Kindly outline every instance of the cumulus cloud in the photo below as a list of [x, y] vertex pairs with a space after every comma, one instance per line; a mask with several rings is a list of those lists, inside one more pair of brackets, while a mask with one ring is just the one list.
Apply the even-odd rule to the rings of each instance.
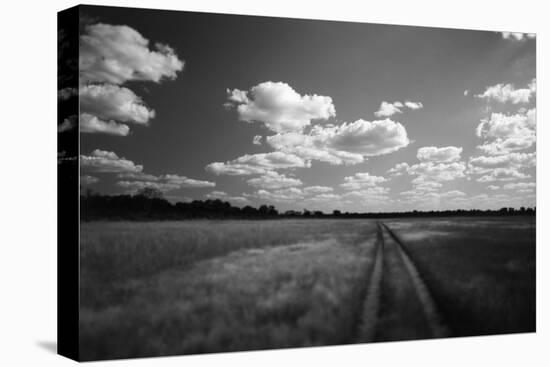
[[231, 161], [225, 162], [214, 162], [207, 165], [206, 170], [217, 175], [246, 175], [263, 174], [267, 172], [279, 169], [309, 167], [311, 163], [298, 156], [290, 153], [282, 152], [269, 152], [271, 153], [247, 154]]
[[464, 90], [463, 94], [464, 96], [468, 96], [469, 94], [469, 90]]
[[507, 39], [519, 41], [536, 38], [536, 34], [532, 33], [511, 32], [501, 32], [502, 37], [503, 39]]
[[509, 183], [504, 185], [503, 188], [507, 190], [519, 190], [534, 189], [537, 185], [533, 182], [520, 182], [518, 183]]
[[423, 162], [452, 162], [460, 160], [460, 156], [462, 152], [462, 147], [457, 147], [453, 146], [441, 147], [429, 146], [418, 149], [417, 156], [418, 159]]
[[357, 173], [352, 176], [348, 176], [344, 178], [344, 183], [340, 185], [343, 188], [349, 190], [358, 190], [375, 186], [386, 181], [385, 177], [371, 175], [367, 172], [362, 173]]
[[134, 29], [125, 25], [113, 25], [99, 23], [86, 26], [84, 32], [80, 37], [80, 55], [79, 64], [81, 81], [88, 82], [122, 84], [128, 81], [148, 81], [159, 82], [163, 79], [175, 79], [178, 72], [183, 69], [184, 62], [180, 60], [172, 47], [159, 43], [155, 43], [152, 50], [149, 46], [149, 41]]
[[81, 86], [79, 91], [80, 101], [80, 110], [81, 112], [96, 116], [101, 119], [106, 120], [111, 119], [123, 122], [131, 122], [139, 124], [146, 124], [149, 120], [155, 116], [155, 111], [145, 106], [141, 98], [128, 88], [107, 84], [100, 85], [87, 85]]
[[80, 132], [85, 133], [102, 133], [111, 135], [122, 136], [127, 136], [129, 133], [129, 129], [128, 125], [124, 124], [111, 120], [105, 121], [95, 116], [91, 115], [87, 113], [82, 113], [80, 116]]
[[221, 191], [213, 191], [205, 195], [207, 199], [219, 199], [223, 201], [227, 201], [233, 203], [231, 204], [244, 205], [249, 203], [249, 201], [246, 197], [242, 196], [234, 196], [230, 195], [225, 192]]
[[378, 110], [374, 114], [378, 117], [388, 117], [393, 115], [397, 113], [402, 113], [402, 108], [406, 107], [413, 110], [417, 110], [423, 108], [423, 104], [420, 102], [415, 102], [407, 100], [403, 103], [399, 101], [392, 102], [383, 101], [380, 106]]
[[99, 178], [89, 175], [81, 175], [80, 178], [80, 184], [83, 185], [91, 185], [96, 183], [99, 182]]
[[[157, 176], [149, 175], [139, 175], [133, 175], [136, 179], [132, 181], [125, 180], [119, 181], [116, 184], [120, 187], [127, 189], [128, 192], [135, 192], [145, 188], [154, 188], [164, 192], [185, 188], [202, 188], [215, 187], [215, 183], [207, 181], [192, 179], [184, 176], [173, 174], [169, 174]], [[126, 175], [126, 177], [132, 177], [132, 175]]]
[[96, 149], [89, 155], [80, 155], [80, 165], [82, 169], [95, 172], [110, 173], [139, 172], [143, 171], [143, 166], [134, 164], [135, 163], [120, 156], [113, 152]]
[[487, 189], [493, 191], [499, 190], [500, 188], [500, 186], [493, 185], [489, 185], [488, 187], [487, 185]]
[[401, 109], [399, 109], [403, 107], [403, 105], [401, 102], [397, 101], [392, 103], [384, 101], [383, 101], [380, 106], [378, 111], [374, 112], [375, 116], [380, 117], [388, 117], [393, 115], [397, 113], [402, 113]]
[[469, 172], [476, 174], [481, 174], [489, 172], [494, 169], [499, 168], [508, 168], [523, 169], [536, 166], [536, 153], [522, 153], [514, 152], [506, 154], [493, 156], [483, 156], [471, 157], [469, 161]]
[[256, 145], [262, 145], [262, 136], [260, 135], [255, 135], [253, 138], [253, 144]]
[[228, 100], [226, 107], [235, 107], [240, 120], [248, 122], [259, 122], [264, 124], [268, 129], [277, 133], [292, 132], [300, 132], [314, 120], [324, 120], [335, 116], [336, 112], [331, 97], [316, 95], [300, 95], [288, 83], [267, 81], [259, 84], [246, 91], [235, 89], [227, 90]]
[[503, 103], [511, 102], [512, 104], [529, 103], [530, 99], [536, 92], [536, 81], [537, 80], [533, 79], [526, 88], [522, 88], [516, 89], [513, 84], [502, 84], [502, 83], [487, 87], [484, 93], [475, 95], [478, 98], [497, 101]]
[[320, 194], [324, 194], [329, 193], [333, 191], [333, 189], [332, 187], [322, 186], [311, 186], [303, 188], [303, 191], [308, 194], [313, 194], [315, 195]]
[[476, 129], [476, 135], [486, 141], [477, 148], [488, 154], [493, 155], [504, 154], [529, 148], [536, 142], [536, 108], [527, 110], [522, 109], [513, 115], [508, 115], [500, 113], [492, 113], [490, 118], [482, 120]]
[[303, 184], [301, 180], [294, 178], [285, 176], [284, 174], [280, 174], [276, 172], [267, 172], [259, 177], [247, 180], [247, 183], [252, 186], [258, 188], [270, 190], [299, 186]]
[[358, 120], [352, 123], [344, 123], [340, 125], [314, 126], [308, 134], [296, 133], [277, 134], [266, 138], [267, 143], [277, 150], [295, 154], [307, 160], [318, 160], [337, 165], [344, 164], [350, 165], [364, 162], [364, 157], [375, 156], [391, 153], [407, 146], [410, 142], [405, 127], [399, 123], [386, 119], [371, 122], [363, 120]]
[[423, 108], [423, 104], [420, 102], [405, 101], [404, 104], [407, 107], [413, 110], [417, 110]]
[[485, 175], [477, 179], [478, 182], [487, 182], [504, 181], [508, 181], [528, 178], [531, 177], [529, 174], [521, 173], [515, 166], [510, 168], [496, 168], [490, 171]]
[[301, 189], [294, 187], [289, 188], [282, 189], [271, 191], [261, 189], [249, 196], [257, 198], [261, 200], [269, 201], [274, 202], [293, 202], [304, 199], [304, 194]]
[[58, 125], [58, 133], [69, 131], [75, 128], [77, 125], [78, 116], [77, 115], [73, 115], [64, 119], [62, 123]]
[[412, 182], [416, 185], [425, 185], [428, 183], [435, 182], [450, 181], [459, 178], [465, 177], [466, 164], [463, 162], [440, 162], [427, 161], [410, 165], [406, 163], [400, 163], [388, 171], [390, 174], [397, 175], [401, 175], [405, 173], [417, 176]]

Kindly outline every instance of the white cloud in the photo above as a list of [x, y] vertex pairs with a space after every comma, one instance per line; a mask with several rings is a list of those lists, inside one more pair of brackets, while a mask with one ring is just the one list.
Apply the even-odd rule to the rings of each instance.
[[80, 116], [80, 133], [103, 133], [111, 135], [122, 136], [127, 136], [129, 133], [129, 129], [128, 125], [116, 122], [112, 120], [108, 121], [102, 120], [95, 116], [91, 115], [87, 113], [82, 113]]
[[91, 185], [96, 183], [99, 182], [99, 178], [89, 175], [81, 175], [80, 178], [80, 184], [83, 185]]
[[429, 146], [418, 149], [417, 156], [418, 159], [423, 162], [452, 162], [460, 160], [460, 156], [462, 152], [462, 147], [457, 147], [453, 146], [441, 147]]
[[237, 204], [238, 205], [244, 205], [249, 203], [249, 201], [246, 197], [242, 196], [232, 196], [222, 191], [213, 191], [205, 195], [207, 199], [219, 199], [223, 201], [227, 201], [232, 203], [233, 205]]
[[131, 122], [139, 124], [146, 124], [149, 120], [155, 116], [155, 111], [150, 109], [144, 105], [141, 98], [128, 88], [107, 84], [100, 85], [89, 85], [81, 86], [79, 91], [80, 103], [80, 112], [87, 113], [96, 116], [101, 119], [106, 120], [110, 119], [125, 122]]
[[301, 95], [286, 83], [269, 81], [258, 84], [247, 91], [235, 89], [227, 90], [228, 100], [226, 107], [235, 106], [240, 120], [248, 122], [261, 122], [270, 130], [277, 133], [292, 132], [300, 132], [314, 120], [320, 119], [324, 120], [335, 116], [336, 112], [331, 97], [315, 95]]
[[469, 94], [469, 90], [464, 90], [463, 94], [464, 96], [468, 96]]
[[536, 81], [534, 78], [531, 83], [528, 84], [527, 88], [516, 89], [513, 84], [502, 84], [502, 83], [487, 87], [484, 93], [475, 95], [478, 98], [497, 101], [501, 103], [505, 103], [510, 102], [514, 104], [525, 103], [529, 103], [530, 99], [536, 92]]
[[500, 188], [500, 186], [493, 185], [489, 185], [488, 187], [487, 185], [487, 189], [493, 191], [499, 190]]
[[386, 182], [386, 179], [384, 177], [371, 175], [367, 172], [362, 173], [357, 173], [352, 176], [348, 176], [344, 178], [344, 183], [339, 186], [347, 190], [358, 190], [366, 188], [373, 187], [380, 183]]
[[252, 186], [258, 188], [270, 190], [299, 186], [303, 184], [301, 180], [285, 176], [276, 172], [266, 172], [265, 174], [259, 177], [247, 180], [247, 183]]
[[400, 176], [409, 171], [407, 170], [411, 167], [406, 162], [402, 162], [397, 164], [392, 168], [388, 170], [388, 173], [393, 176]]
[[411, 175], [418, 175], [412, 182], [417, 184], [433, 181], [439, 182], [444, 181], [450, 181], [459, 178], [465, 177], [465, 172], [466, 166], [464, 162], [452, 162], [448, 163], [442, 162], [423, 162], [410, 166], [406, 171]]
[[405, 101], [404, 104], [407, 107], [413, 110], [417, 110], [423, 108], [423, 104], [420, 102]]
[[516, 168], [496, 168], [492, 170], [487, 174], [477, 179], [478, 182], [487, 182], [504, 181], [508, 181], [527, 178], [532, 177], [529, 175], [521, 172]]
[[506, 154], [493, 156], [483, 156], [471, 157], [469, 161], [469, 169], [471, 173], [486, 173], [497, 168], [510, 168], [523, 169], [536, 166], [536, 153], [522, 153], [514, 152]]
[[532, 39], [536, 38], [536, 34], [532, 33], [511, 32], [501, 32], [502, 38], [505, 39], [509, 39], [513, 40], [520, 41], [528, 39]]
[[476, 129], [476, 135], [485, 140], [484, 144], [477, 147], [487, 154], [493, 155], [504, 154], [515, 151], [526, 149], [532, 146], [536, 141], [536, 108], [527, 110], [521, 109], [517, 114], [511, 115], [507, 115], [500, 113], [492, 113], [490, 119], [483, 119]]
[[251, 155], [247, 154], [231, 161], [225, 162], [214, 162], [207, 165], [206, 170], [217, 175], [244, 175], [263, 174], [267, 172], [279, 169], [309, 167], [311, 163], [298, 156], [290, 153], [280, 152], [271, 152], [269, 153], [261, 153]]
[[[146, 188], [154, 188], [164, 192], [185, 188], [200, 188], [215, 187], [215, 183], [207, 181], [192, 179], [187, 177], [174, 174], [169, 174], [158, 176], [148, 175], [146, 174], [140, 175], [133, 176], [137, 179], [133, 181], [123, 180], [116, 183], [117, 185], [126, 189], [130, 192], [134, 192]], [[126, 177], [132, 177], [132, 175], [126, 175]], [[124, 177], [123, 175], [119, 175], [119, 177]]]
[[517, 183], [509, 183], [504, 185], [503, 188], [509, 190], [519, 190], [534, 189], [536, 186], [537, 185], [533, 182], [521, 182]]
[[118, 157], [116, 153], [113, 152], [96, 149], [89, 155], [80, 155], [80, 165], [82, 169], [96, 172], [111, 173], [136, 172], [140, 172], [144, 169], [142, 165], [135, 165], [132, 161]]
[[399, 109], [403, 107], [403, 105], [401, 102], [397, 101], [392, 103], [384, 101], [383, 101], [380, 106], [378, 111], [374, 112], [375, 116], [380, 117], [388, 117], [393, 115], [397, 113], [401, 113], [403, 112]]
[[85, 82], [92, 82], [122, 84], [128, 81], [148, 81], [159, 82], [165, 78], [172, 79], [176, 78], [177, 73], [183, 69], [184, 63], [169, 46], [155, 42], [153, 50], [149, 48], [149, 41], [133, 28], [123, 25], [111, 25], [98, 23], [86, 26], [84, 32], [80, 37], [80, 58], [79, 63], [81, 80]]
[[262, 136], [260, 135], [255, 135], [253, 139], [253, 144], [256, 145], [262, 145]]
[[74, 129], [77, 125], [77, 117], [75, 114], [64, 119], [62, 123], [58, 125], [58, 133], [60, 133]]
[[298, 188], [294, 187], [287, 188], [273, 191], [269, 191], [262, 189], [258, 190], [253, 194], [248, 196], [254, 197], [263, 200], [275, 202], [295, 202], [303, 199], [304, 195], [302, 191]]
[[314, 195], [320, 194], [324, 194], [329, 193], [333, 191], [333, 189], [332, 187], [322, 186], [310, 186], [304, 188], [303, 191], [308, 194], [316, 194]]
[[365, 157], [387, 154], [403, 148], [410, 143], [405, 128], [398, 122], [387, 119], [371, 122], [363, 120], [358, 120], [352, 123], [344, 123], [340, 125], [314, 126], [308, 134], [294, 133], [277, 134], [266, 138], [267, 143], [277, 150], [294, 154], [308, 160], [317, 160], [337, 165], [345, 164], [350, 165], [364, 162]]

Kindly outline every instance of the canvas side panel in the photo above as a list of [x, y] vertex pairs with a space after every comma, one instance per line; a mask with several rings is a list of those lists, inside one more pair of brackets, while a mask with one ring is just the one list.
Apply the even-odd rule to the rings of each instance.
[[79, 350], [78, 328], [79, 316], [79, 165], [78, 161], [79, 153], [79, 138], [78, 115], [79, 108], [78, 91], [78, 55], [79, 7], [74, 7], [58, 13], [58, 116], [57, 120], [58, 138], [58, 266], [58, 316], [57, 330], [58, 338], [58, 353], [69, 358], [78, 360]]

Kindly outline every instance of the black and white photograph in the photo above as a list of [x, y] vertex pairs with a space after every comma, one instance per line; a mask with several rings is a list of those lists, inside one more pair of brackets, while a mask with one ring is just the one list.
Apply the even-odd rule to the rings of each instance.
[[[413, 26], [389, 24], [83, 5], [58, 15], [57, 140], [58, 200], [73, 201], [73, 221], [78, 243], [63, 243], [78, 253], [78, 341], [78, 360], [87, 361], [374, 343], [536, 332], [537, 94], [536, 33]], [[70, 235], [62, 223], [57, 224], [60, 235]]]

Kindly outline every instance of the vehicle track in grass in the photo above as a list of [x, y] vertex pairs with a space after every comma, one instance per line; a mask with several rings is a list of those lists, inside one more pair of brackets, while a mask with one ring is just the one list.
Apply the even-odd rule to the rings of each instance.
[[399, 237], [385, 223], [377, 222], [377, 236], [374, 265], [367, 281], [367, 291], [363, 304], [355, 341], [361, 343], [370, 342], [438, 338], [450, 336], [450, 332], [439, 311], [426, 283], [422, 279], [417, 268]]

